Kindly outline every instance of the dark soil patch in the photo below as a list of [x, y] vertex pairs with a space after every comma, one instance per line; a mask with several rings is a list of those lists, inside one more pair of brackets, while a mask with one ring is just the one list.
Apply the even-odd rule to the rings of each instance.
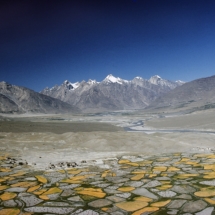
[[60, 134], [68, 132], [88, 132], [103, 131], [114, 132], [118, 131], [122, 131], [124, 129], [119, 127], [105, 123], [101, 123], [75, 122], [37, 122], [17, 121], [0, 121], [0, 132], [12, 132], [16, 133], [25, 132], [50, 132], [58, 134]]

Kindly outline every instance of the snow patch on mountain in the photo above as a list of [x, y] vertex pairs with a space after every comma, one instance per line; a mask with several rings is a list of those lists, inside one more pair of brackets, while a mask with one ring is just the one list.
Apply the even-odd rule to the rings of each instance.
[[178, 86], [180, 85], [182, 85], [176, 82], [171, 81], [163, 79], [159, 76], [157, 75], [154, 76], [152, 76], [149, 80], [150, 83], [164, 87], [166, 87], [170, 89], [173, 89]]
[[89, 79], [87, 83], [91, 85], [93, 85], [98, 83], [100, 83], [95, 80], [93, 80]]
[[125, 80], [124, 80], [118, 77], [114, 77], [112, 74], [110, 74], [101, 82], [106, 83], [115, 83], [122, 84], [126, 82], [126, 83], [129, 81]]
[[133, 79], [143, 80], [143, 78], [138, 76]]
[[165, 83], [162, 81], [166, 81], [167, 80], [163, 80], [160, 76], [156, 75], [154, 76], [152, 76], [149, 80], [149, 82], [156, 85], [161, 84]]
[[65, 80], [63, 84], [64, 85], [68, 88], [66, 89], [73, 90], [74, 90], [80, 86], [80, 83], [78, 82], [72, 83], [67, 80]]
[[180, 85], [187, 83], [185, 82], [180, 80], [176, 80], [178, 81], [174, 81]]
[[78, 82], [74, 82], [76, 83], [72, 83], [73, 89], [75, 89], [79, 87], [80, 85], [80, 83]]

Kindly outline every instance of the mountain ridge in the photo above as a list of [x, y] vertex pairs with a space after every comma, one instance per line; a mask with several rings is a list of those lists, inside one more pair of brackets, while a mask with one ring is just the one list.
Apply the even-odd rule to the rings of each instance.
[[90, 111], [118, 110], [127, 109], [141, 109], [147, 106], [152, 101], [162, 94], [167, 92], [172, 89], [183, 84], [182, 82], [179, 83], [166, 80], [158, 76], [153, 76], [148, 80], [144, 79], [140, 77], [136, 77], [132, 80], [125, 80], [118, 77], [114, 77], [111, 73], [107, 77], [100, 82], [93, 80], [72, 83], [67, 80], [63, 82], [60, 86], [56, 85], [51, 88], [46, 88], [39, 93], [41, 93], [61, 100], [77, 107], [83, 111], [87, 110]]
[[[135, 77], [133, 80], [127, 81], [109, 74], [103, 81], [99, 82], [91, 80], [72, 83], [67, 80], [63, 82], [60, 86], [56, 85], [51, 88], [45, 88], [44, 91], [52, 96], [41, 94], [27, 88], [17, 86], [4, 82], [0, 82], [0, 112], [4, 113], [75, 113], [80, 110], [88, 112], [140, 109], [150, 110], [181, 111], [185, 110], [190, 111], [203, 110], [215, 107], [215, 76], [197, 79], [190, 82], [185, 83], [181, 81], [173, 82], [163, 79], [156, 75], [147, 80], [140, 77]], [[56, 97], [56, 99], [51, 97]]]
[[36, 92], [32, 90], [27, 88], [14, 85], [11, 84], [3, 81], [4, 82], [0, 82], [0, 112], [3, 113], [19, 113], [17, 114], [24, 113], [61, 113], [72, 112], [76, 113], [80, 111], [75, 107], [59, 100]]
[[169, 108], [174, 109], [185, 108], [190, 109], [188, 108], [200, 109], [211, 105], [215, 107], [215, 75], [213, 76], [207, 77], [194, 80], [186, 83], [170, 91], [154, 100], [147, 108], [148, 109]]

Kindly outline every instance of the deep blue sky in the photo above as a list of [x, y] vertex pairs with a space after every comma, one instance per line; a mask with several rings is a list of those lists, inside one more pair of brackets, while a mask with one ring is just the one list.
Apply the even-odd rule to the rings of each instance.
[[68, 0], [25, 0], [0, 0], [0, 81], [6, 81], [16, 85], [25, 86], [38, 91], [56, 84], [61, 84], [66, 78], [72, 82], [91, 79], [102, 80], [109, 74], [130, 80], [137, 76], [140, 76], [147, 79], [156, 74], [165, 79], [190, 81], [202, 77], [210, 76], [215, 74], [215, 0]]

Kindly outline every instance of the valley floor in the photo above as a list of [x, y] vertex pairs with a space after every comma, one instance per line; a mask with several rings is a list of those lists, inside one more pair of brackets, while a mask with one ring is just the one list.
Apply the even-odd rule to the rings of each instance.
[[[28, 212], [34, 214], [143, 214], [147, 211], [154, 214], [212, 214], [215, 194], [214, 185], [215, 156], [214, 137], [215, 127], [214, 112], [213, 110], [185, 115], [177, 114], [169, 114], [129, 112], [117, 112], [101, 114], [71, 115], [51, 115], [12, 117], [2, 117], [0, 123], [0, 148], [1, 154], [0, 185], [0, 214], [23, 214]], [[191, 132], [182, 132], [187, 129]]]

